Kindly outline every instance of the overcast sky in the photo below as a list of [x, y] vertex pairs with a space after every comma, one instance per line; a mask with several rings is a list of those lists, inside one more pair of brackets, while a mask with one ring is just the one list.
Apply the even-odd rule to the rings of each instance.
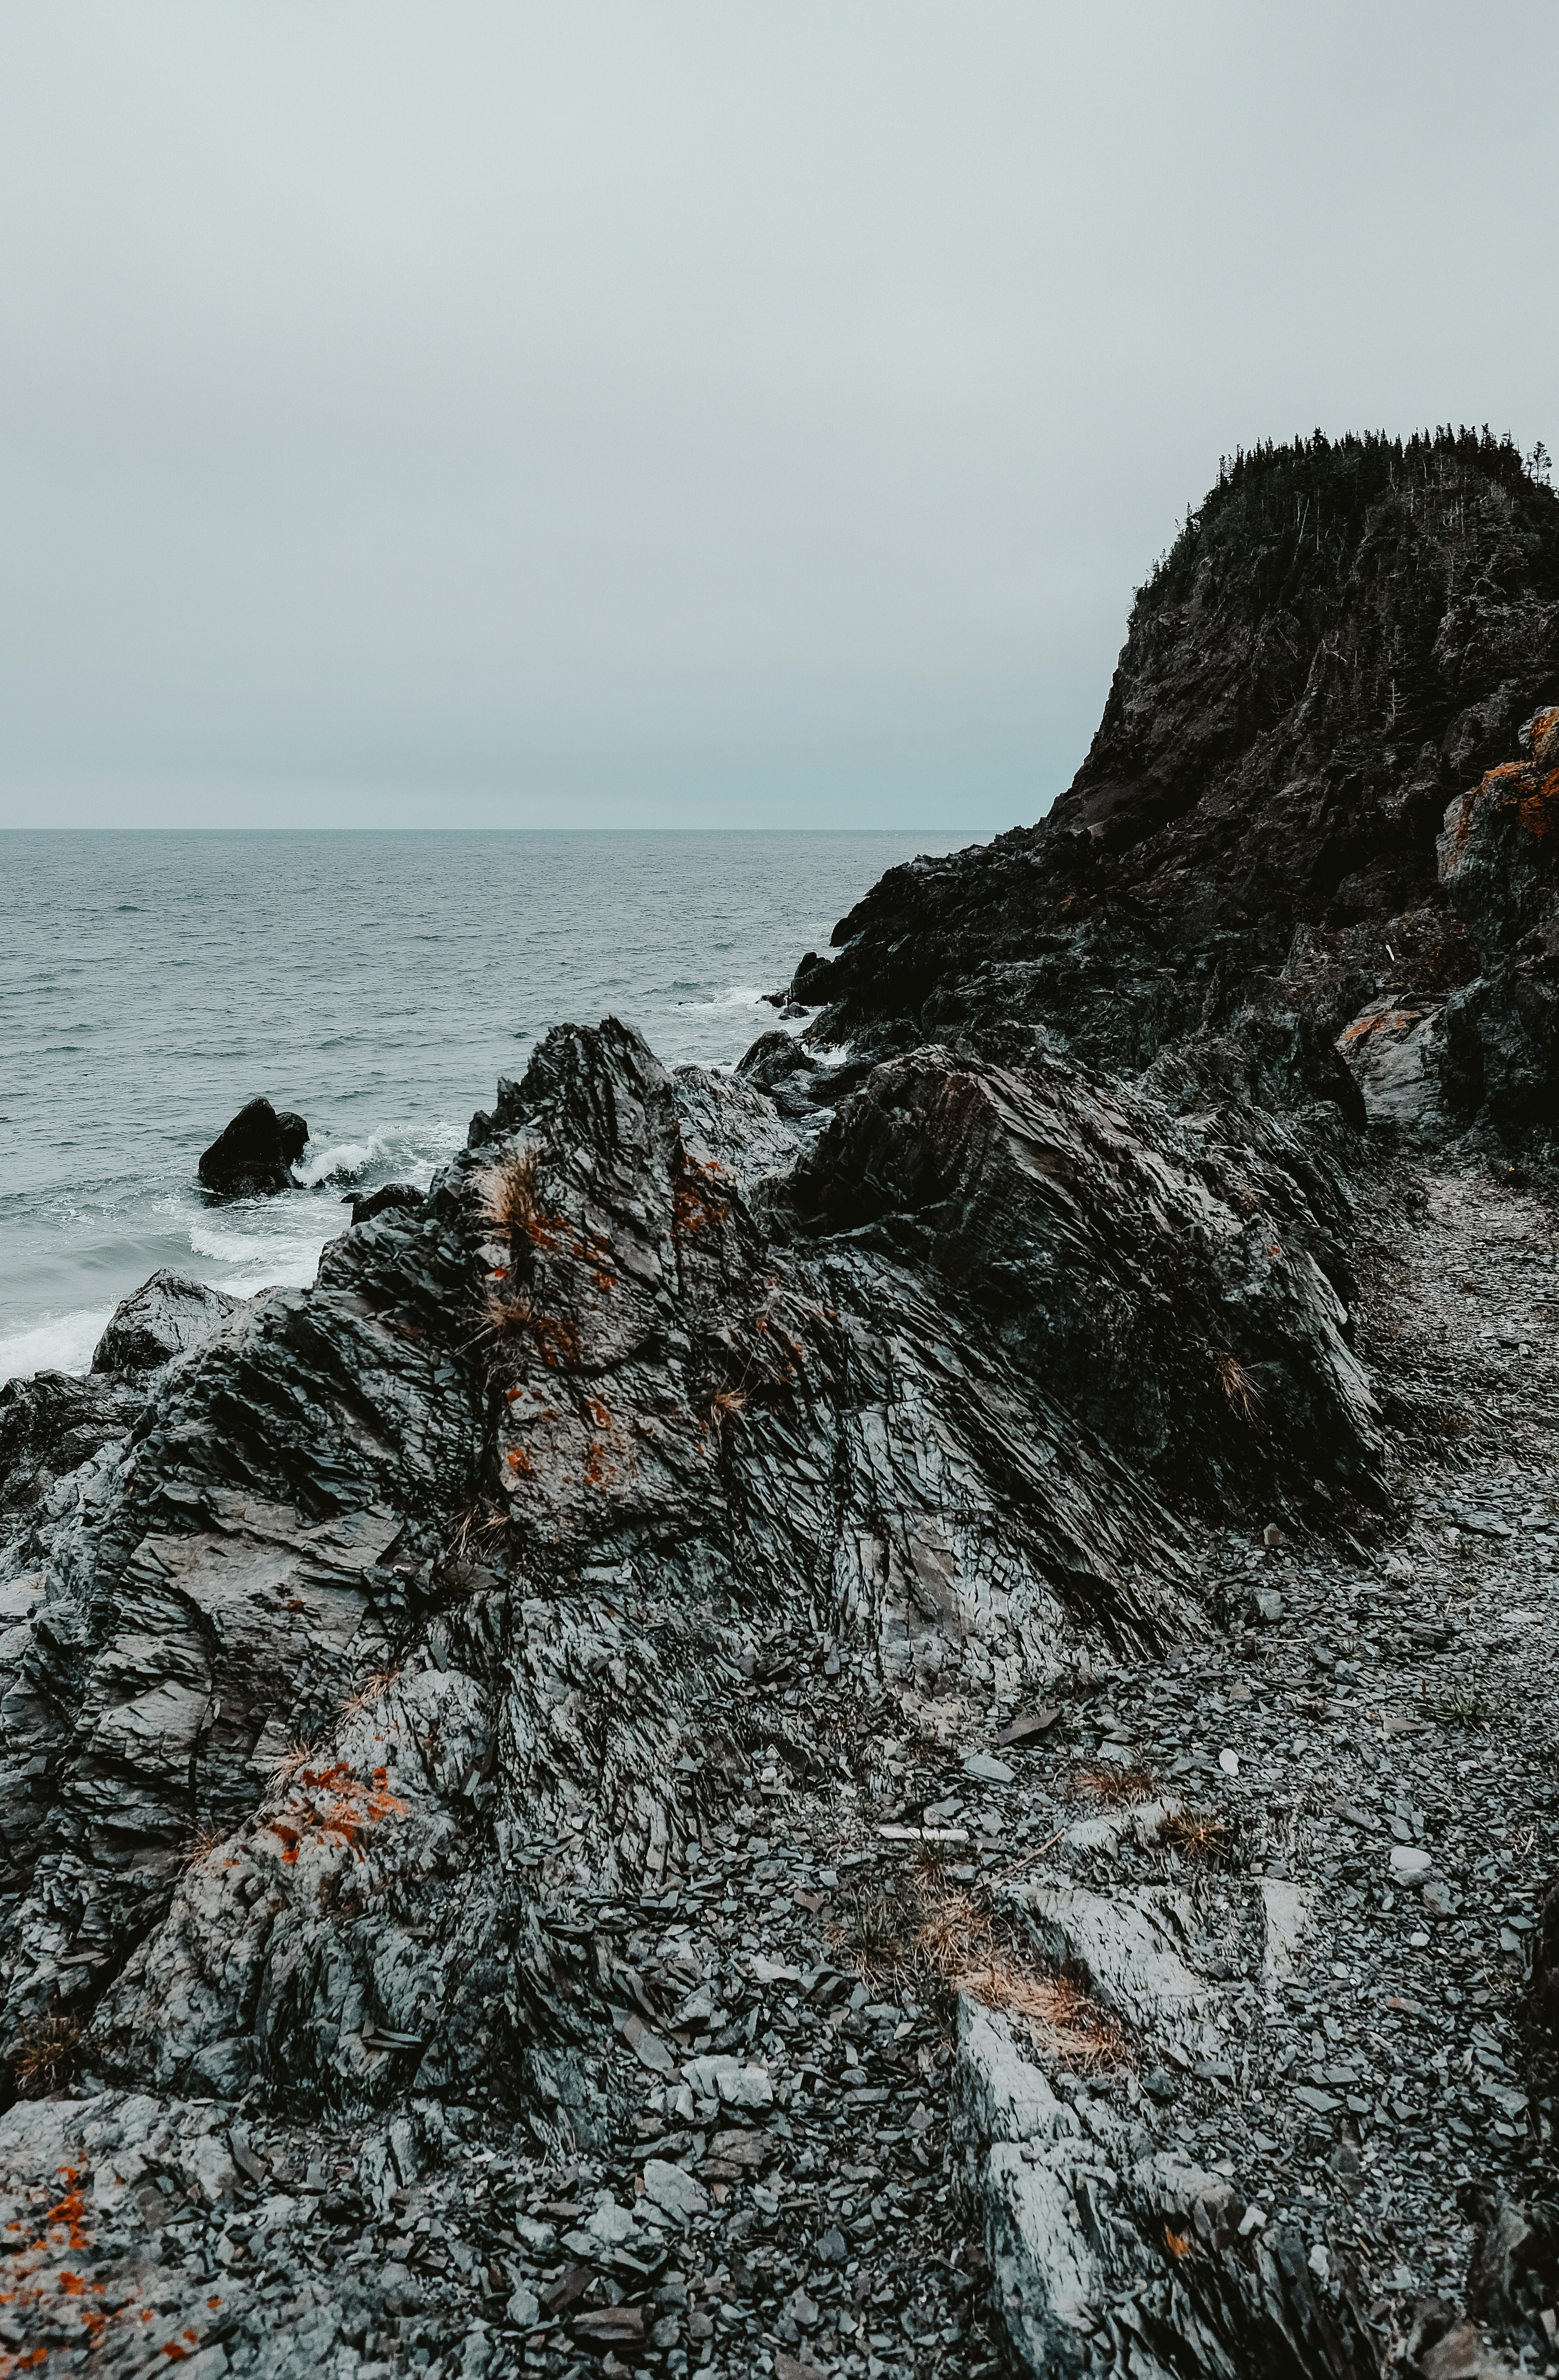
[[1557, 448], [1552, 94], [1559, 79], [1559, 9], [1524, 5], [1027, 0], [7, 0], [0, 22], [0, 820], [12, 824], [758, 824], [997, 827], [1039, 814], [1082, 759], [1106, 688], [1132, 591], [1235, 444], [1306, 430], [1473, 420]]

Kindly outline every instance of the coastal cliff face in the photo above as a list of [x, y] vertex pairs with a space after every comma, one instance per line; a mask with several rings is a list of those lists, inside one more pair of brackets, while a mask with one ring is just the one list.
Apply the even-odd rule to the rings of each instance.
[[1472, 1167], [1480, 1141], [1538, 1147], [1552, 1117], [1555, 748], [1556, 510], [1502, 447], [1448, 441], [1260, 455], [1236, 465], [1140, 598], [1106, 720], [1074, 789], [1042, 827], [884, 879], [794, 989], [827, 1008], [800, 1038], [767, 1036], [735, 1076], [665, 1068], [623, 1024], [553, 1031], [430, 1189], [363, 1201], [307, 1289], [234, 1305], [161, 1275], [120, 1309], [90, 1375], [0, 1391], [0, 2035], [7, 2068], [0, 2380], [14, 2373], [456, 2374], [979, 2374], [1420, 2375], [1504, 2372], [1494, 2339], [1543, 2353], [1554, 2314], [1552, 1853], [1556, 1593], [1545, 1505], [1559, 1389], [1547, 1301], [1558, 1242], [1543, 1196]]
[[1467, 435], [1412, 441], [1312, 442], [1238, 458], [1137, 597], [1102, 722], [1078, 777], [1042, 821], [963, 853], [892, 870], [835, 929], [835, 956], [804, 963], [793, 990], [826, 1011], [811, 1034], [875, 1054], [907, 1043], [1038, 1025], [1082, 1063], [1140, 1073], [1167, 1048], [1226, 1039], [1222, 1059], [1264, 1103], [1350, 1099], [1332, 1042], [1381, 986], [1434, 998], [1478, 974], [1478, 954], [1436, 873], [1436, 840], [1447, 804], [1515, 751], [1519, 723], [1559, 694], [1559, 496], [1529, 478], [1511, 445]]

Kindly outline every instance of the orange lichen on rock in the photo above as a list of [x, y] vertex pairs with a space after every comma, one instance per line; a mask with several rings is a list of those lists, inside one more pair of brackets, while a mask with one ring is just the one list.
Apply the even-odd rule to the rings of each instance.
[[1552, 833], [1559, 823], [1559, 769], [1554, 769], [1538, 786], [1524, 794], [1516, 805], [1517, 815], [1523, 828], [1530, 834], [1540, 837]]
[[723, 1220], [729, 1212], [729, 1201], [721, 1197], [708, 1185], [710, 1177], [721, 1171], [715, 1163], [703, 1164], [684, 1155], [682, 1168], [673, 1189], [673, 1232], [682, 1238]]
[[406, 1815], [408, 1804], [389, 1789], [385, 1767], [375, 1767], [369, 1781], [357, 1779], [346, 1763], [338, 1762], [324, 1770], [303, 1769], [296, 1779], [298, 1796], [286, 1815], [267, 1821], [265, 1828], [283, 1843], [283, 1864], [296, 1864], [304, 1842], [313, 1840], [355, 1848], [364, 1833], [388, 1816]]

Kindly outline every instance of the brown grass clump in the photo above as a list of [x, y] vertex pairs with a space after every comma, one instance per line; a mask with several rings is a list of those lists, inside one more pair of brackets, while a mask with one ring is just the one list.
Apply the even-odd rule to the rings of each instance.
[[72, 2069], [79, 2038], [80, 2023], [56, 2008], [26, 2027], [7, 2058], [18, 2097], [36, 2098], [59, 2087]]
[[1212, 1863], [1228, 1857], [1234, 1847], [1234, 1828], [1215, 1812], [1185, 1810], [1168, 1815], [1160, 1822], [1158, 1835], [1160, 1843], [1181, 1852], [1186, 1858]]
[[508, 1235], [527, 1230], [538, 1219], [538, 1153], [531, 1147], [516, 1144], [474, 1177], [479, 1210], [484, 1220], [496, 1231]]
[[536, 1320], [535, 1308], [525, 1293], [493, 1286], [487, 1290], [482, 1300], [481, 1316], [484, 1330], [495, 1336], [534, 1327]]
[[341, 1715], [344, 1718], [353, 1718], [380, 1701], [397, 1681], [401, 1671], [396, 1668], [370, 1674], [357, 1686], [343, 1703]]
[[1231, 1407], [1246, 1420], [1254, 1419], [1262, 1402], [1262, 1390], [1238, 1357], [1227, 1350], [1215, 1353], [1215, 1370], [1220, 1386]]
[[906, 1880], [906, 1898], [863, 1894], [834, 1931], [867, 1980], [915, 1987], [923, 1996], [965, 1994], [981, 2006], [1005, 2016], [1027, 2033], [1035, 2048], [1055, 2062], [1091, 2068], [1120, 2064], [1128, 2058], [1128, 2046], [1118, 2020], [1097, 2005], [1072, 1976], [1045, 1973], [1001, 1932], [991, 1912], [974, 1892], [946, 1886], [940, 1862], [932, 1857]]
[[276, 1792], [284, 1791], [314, 1757], [312, 1747], [301, 1742], [294, 1742], [270, 1773], [269, 1782], [271, 1790]]
[[1156, 1781], [1149, 1771], [1142, 1768], [1126, 1768], [1102, 1764], [1079, 1770], [1073, 1779], [1073, 1791], [1085, 1791], [1108, 1803], [1116, 1804], [1139, 1803], [1152, 1800], [1157, 1792]]
[[202, 1864], [206, 1859], [227, 1840], [227, 1832], [217, 1825], [206, 1825], [196, 1828], [179, 1856], [179, 1864], [186, 1869], [192, 1869]]
[[715, 1392], [711, 1402], [711, 1414], [717, 1428], [723, 1427], [726, 1421], [735, 1418], [744, 1410], [748, 1402], [747, 1392], [739, 1389], [722, 1388]]

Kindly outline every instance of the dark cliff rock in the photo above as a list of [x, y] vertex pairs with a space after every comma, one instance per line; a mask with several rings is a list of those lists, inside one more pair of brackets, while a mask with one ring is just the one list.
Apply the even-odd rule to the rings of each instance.
[[121, 1302], [103, 1333], [91, 1361], [93, 1374], [157, 1367], [202, 1342], [241, 1306], [241, 1300], [163, 1268]]
[[424, 1194], [409, 1184], [390, 1183], [381, 1185], [369, 1193], [352, 1196], [350, 1200], [352, 1223], [357, 1224], [370, 1220], [392, 1208], [417, 1208], [423, 1204]]
[[1096, 1087], [1054, 1059], [1002, 1069], [931, 1047], [879, 1066], [794, 1171], [794, 1198], [804, 1227], [877, 1246], [985, 1317], [994, 1342], [1165, 1490], [1248, 1501], [1253, 1488], [1309, 1504], [1322, 1475], [1355, 1493], [1372, 1491], [1381, 1450], [1373, 1396], [1347, 1342], [1350, 1201], [1335, 1157], [1237, 1113], [1185, 1123], [1121, 1087]]
[[826, 1011], [809, 1035], [877, 1051], [974, 1034], [1016, 1017], [1049, 1027], [1064, 1053], [1091, 1065], [1141, 1072], [1166, 1047], [1288, 1017], [1287, 1045], [1259, 1065], [1265, 1100], [1342, 1098], [1332, 1040], [1388, 974], [1408, 964], [1420, 991], [1446, 990], [1477, 965], [1437, 883], [1434, 840], [1447, 802], [1510, 748], [1518, 722], [1559, 693], [1559, 497], [1528, 475], [1510, 444], [1444, 433], [1429, 440], [1313, 441], [1238, 458], [1138, 596], [1102, 722], [1074, 783], [1040, 823], [947, 858], [893, 869], [836, 929], [831, 965], [807, 960], [792, 990]]
[[1546, 707], [1527, 722], [1520, 738], [1522, 755], [1494, 767], [1448, 808], [1438, 848], [1442, 885], [1478, 952], [1479, 971], [1472, 980], [1453, 991], [1445, 1003], [1441, 1072], [1449, 1109], [1461, 1123], [1480, 1123], [1503, 1138], [1551, 1144], [1559, 1118], [1559, 709]]
[[199, 1158], [199, 1177], [203, 1186], [218, 1196], [261, 1195], [294, 1187], [292, 1168], [302, 1155], [309, 1135], [306, 1120], [291, 1111], [276, 1111], [267, 1099], [258, 1098], [247, 1103]]

